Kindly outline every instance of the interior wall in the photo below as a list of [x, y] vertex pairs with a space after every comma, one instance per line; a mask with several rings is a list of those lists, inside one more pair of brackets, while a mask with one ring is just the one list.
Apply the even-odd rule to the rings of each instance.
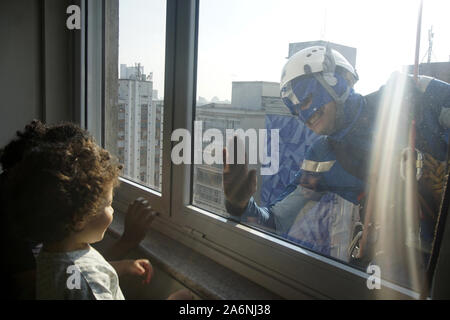
[[1, 95], [0, 104], [0, 146], [4, 146], [14, 135], [16, 131], [22, 128], [32, 119], [43, 119], [42, 97], [43, 89], [41, 78], [43, 73], [41, 68], [42, 50], [41, 36], [42, 8], [42, 1], [30, 0], [18, 0], [14, 1], [0, 1], [0, 91]]
[[73, 44], [75, 35], [81, 32], [80, 30], [69, 30], [66, 25], [66, 21], [69, 16], [66, 12], [68, 6], [75, 3], [75, 1], [65, 0], [42, 0], [44, 13], [43, 17], [44, 21], [43, 29], [45, 46], [43, 51], [44, 55], [44, 77], [43, 81], [45, 81], [44, 90], [45, 121], [49, 124], [53, 124], [62, 121], [72, 121], [74, 117], [73, 110], [74, 110], [73, 99], [73, 75], [74, 69], [73, 58], [75, 53]]
[[25, 125], [33, 119], [38, 119], [50, 124], [62, 121], [70, 121], [74, 120], [73, 109], [73, 63], [73, 44], [75, 33], [80, 31], [69, 31], [66, 26], [68, 0], [15, 0], [13, 1], [0, 1], [0, 120], [0, 148], [8, 143], [14, 136], [16, 131], [23, 129]]

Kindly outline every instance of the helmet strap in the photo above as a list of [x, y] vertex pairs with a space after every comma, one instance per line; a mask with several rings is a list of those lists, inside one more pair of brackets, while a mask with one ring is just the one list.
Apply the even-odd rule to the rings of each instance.
[[343, 95], [339, 97], [332, 87], [330, 86], [320, 73], [314, 73], [313, 75], [325, 89], [330, 95], [336, 103], [336, 111], [335, 130], [340, 130], [343, 126], [345, 122], [344, 109], [344, 104], [351, 92], [351, 89], [348, 85], [346, 90]]
[[344, 104], [336, 103], [336, 110], [335, 127], [335, 131], [339, 131], [344, 128], [345, 122], [344, 108]]
[[328, 43], [326, 47], [326, 52], [324, 58], [323, 64], [323, 69], [322, 76], [326, 83], [334, 87], [337, 83], [337, 79], [334, 74], [335, 74], [336, 67], [335, 58], [334, 58], [330, 44]]

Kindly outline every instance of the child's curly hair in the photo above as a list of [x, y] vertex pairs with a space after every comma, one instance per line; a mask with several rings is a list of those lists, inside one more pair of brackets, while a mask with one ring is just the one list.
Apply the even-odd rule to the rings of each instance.
[[96, 144], [94, 139], [86, 131], [71, 123], [65, 123], [54, 126], [46, 126], [38, 121], [34, 121], [21, 132], [17, 132], [18, 138], [0, 151], [0, 159], [5, 175], [4, 187], [7, 212], [16, 231], [22, 235], [32, 240], [50, 243], [62, 240], [72, 231], [76, 231], [75, 227], [76, 223], [96, 214], [100, 210], [110, 186], [116, 187], [118, 183], [118, 177], [122, 167], [111, 157], [110, 153]]

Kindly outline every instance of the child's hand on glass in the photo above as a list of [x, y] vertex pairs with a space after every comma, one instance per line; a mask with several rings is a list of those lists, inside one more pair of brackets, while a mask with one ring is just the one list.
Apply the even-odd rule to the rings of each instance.
[[115, 260], [119, 260], [121, 259], [132, 250], [136, 248], [146, 235], [155, 217], [159, 215], [158, 213], [151, 208], [148, 201], [141, 197], [138, 198], [130, 204], [126, 213], [124, 224], [124, 232], [117, 242], [104, 254], [108, 261]]
[[127, 244], [128, 247], [133, 248], [139, 245], [139, 244], [144, 238], [149, 229], [151, 224], [156, 216], [159, 214], [151, 208], [148, 201], [141, 197], [139, 197], [132, 203], [129, 206], [125, 217], [124, 232], [121, 238], [122, 242]]

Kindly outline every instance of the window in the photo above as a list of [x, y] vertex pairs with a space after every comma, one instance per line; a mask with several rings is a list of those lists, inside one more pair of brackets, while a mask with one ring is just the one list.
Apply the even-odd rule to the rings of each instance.
[[[420, 260], [430, 252], [420, 236], [424, 225], [404, 223], [407, 199], [385, 208], [383, 217], [400, 217], [390, 225], [380, 220], [365, 220], [369, 208], [374, 204], [386, 204], [385, 198], [369, 199], [389, 194], [394, 195], [388, 200], [405, 199], [406, 187], [401, 177], [407, 164], [407, 134], [409, 124], [384, 120], [387, 127], [373, 131], [389, 133], [384, 137], [376, 136], [374, 143], [396, 151], [378, 151], [379, 155], [394, 155], [398, 158], [377, 162], [379, 179], [361, 194], [346, 194], [339, 189], [344, 179], [329, 179], [326, 191], [316, 188], [322, 181], [313, 174], [303, 176], [302, 188], [295, 187], [302, 202], [287, 210], [274, 208], [271, 204], [285, 204], [277, 200], [291, 183], [301, 184], [296, 174], [304, 163], [308, 150], [322, 139], [293, 115], [280, 97], [280, 75], [287, 58], [310, 44], [324, 45], [329, 41], [358, 71], [360, 79], [354, 87], [354, 91], [366, 96], [386, 83], [393, 71], [405, 69], [413, 63], [418, 2], [367, 2], [349, 1], [344, 5], [329, 1], [241, 1], [199, 0], [137, 1], [121, 0], [119, 8], [119, 41], [114, 48], [120, 52], [115, 62], [121, 74], [105, 77], [118, 90], [106, 101], [117, 101], [117, 105], [106, 105], [105, 137], [107, 147], [117, 155], [126, 168], [119, 198], [130, 199], [137, 193], [149, 196], [157, 209], [163, 213], [158, 229], [286, 298], [312, 297], [327, 298], [391, 298], [418, 297], [420, 279], [414, 276], [420, 268]], [[225, 142], [230, 129], [255, 130], [257, 139], [247, 138], [247, 153], [254, 147], [272, 157], [271, 130], [278, 130], [279, 167], [272, 174], [260, 175], [272, 163], [262, 166], [259, 153], [249, 168], [258, 171], [257, 187], [252, 202], [273, 216], [270, 224], [256, 215], [248, 215], [239, 220], [229, 215], [225, 207], [221, 163], [195, 163], [196, 146], [204, 157], [221, 158], [221, 143]], [[435, 34], [430, 62], [448, 60], [448, 23], [441, 13], [445, 4], [430, 4], [424, 16], [422, 30], [433, 28]], [[372, 227], [376, 232], [366, 233], [369, 242], [384, 238], [387, 232], [397, 235], [401, 232], [404, 240], [371, 247], [377, 252], [366, 260], [352, 258], [348, 250], [355, 237]], [[173, 144], [170, 135], [176, 129], [187, 129], [192, 135], [190, 153], [193, 164], [174, 165], [170, 160]], [[381, 290], [371, 290], [367, 286], [369, 263], [379, 267], [384, 281]], [[215, 128], [213, 135], [195, 145], [195, 125], [200, 125], [200, 136]], [[289, 211], [291, 222], [275, 221], [276, 216]], [[409, 256], [417, 260], [413, 263], [390, 259]], [[421, 58], [426, 53], [428, 41], [422, 40]], [[408, 272], [397, 273], [394, 266], [408, 267]], [[267, 141], [257, 134], [267, 129]], [[421, 73], [432, 72], [423, 64]], [[427, 149], [427, 144], [418, 144], [417, 149]], [[435, 204], [440, 201], [440, 194], [436, 193]], [[431, 215], [437, 215], [436, 209], [431, 209]], [[362, 155], [356, 151], [347, 155]], [[398, 24], [399, 14], [403, 20]], [[311, 162], [303, 170], [310, 168]]]
[[[107, 135], [106, 144], [110, 151], [118, 155], [117, 148], [122, 148], [125, 144], [127, 152], [120, 154], [124, 165], [124, 177], [151, 188], [157, 191], [161, 191], [161, 180], [154, 180], [155, 176], [159, 177], [162, 167], [158, 157], [162, 137], [159, 123], [164, 120], [162, 116], [156, 117], [164, 106], [163, 99], [153, 93], [157, 91], [162, 98], [164, 96], [165, 40], [165, 16], [166, 6], [165, 1], [142, 1], [134, 0], [130, 1], [120, 0], [119, 4], [118, 31], [119, 36], [117, 65], [119, 73], [116, 79], [110, 77], [107, 81], [118, 83], [118, 91], [110, 93], [112, 101], [118, 101], [118, 106], [111, 106], [109, 116], [106, 120], [109, 130], [118, 134], [116, 135]], [[118, 130], [114, 128], [114, 123], [118, 123]], [[118, 141], [120, 136], [124, 137], [124, 141]], [[145, 170], [139, 174], [136, 173], [141, 169]], [[157, 128], [154, 123], [158, 123]]]
[[[408, 146], [408, 123], [399, 116], [393, 123], [394, 110], [390, 109], [388, 118], [382, 118], [383, 105], [374, 106], [379, 109], [364, 129], [353, 129], [350, 134], [358, 135], [368, 134], [366, 129], [372, 126], [374, 131], [366, 141], [367, 145], [374, 143], [372, 154], [384, 154], [383, 164], [374, 164], [369, 171], [378, 173], [378, 179], [349, 182], [339, 172], [349, 173], [338, 162], [326, 175], [308, 173], [304, 165], [313, 161], [306, 155], [310, 148], [320, 145], [320, 122], [308, 125], [292, 116], [280, 97], [280, 75], [286, 60], [302, 49], [315, 45], [324, 47], [329, 42], [360, 74], [350, 99], [363, 101], [361, 96], [376, 91], [387, 82], [393, 71], [408, 72], [408, 65], [413, 65], [418, 3], [398, 2], [386, 12], [387, 2], [363, 2], [351, 1], [345, 4], [328, 1], [286, 1], [200, 1], [199, 16], [196, 121], [202, 124], [202, 133], [215, 128], [225, 141], [227, 129], [279, 131], [279, 167], [274, 174], [259, 175], [256, 191], [250, 201], [270, 213], [271, 219], [266, 220], [259, 215], [257, 209], [239, 221], [262, 229], [286, 241], [347, 264], [364, 272], [370, 264], [381, 267], [383, 278], [418, 292], [421, 282], [417, 274], [424, 274], [430, 253], [442, 189], [433, 196], [423, 190], [430, 181], [426, 177], [414, 183], [419, 189], [419, 196], [411, 192], [407, 197], [406, 183], [401, 177], [399, 156]], [[219, 203], [217, 177], [222, 171], [222, 165], [195, 164], [193, 180], [193, 205], [228, 218], [224, 203]], [[427, 30], [439, 23], [441, 32], [448, 34], [448, 22], [439, 13], [440, 9], [431, 4], [423, 28]], [[440, 157], [440, 166], [445, 165], [445, 137], [439, 152], [427, 141], [416, 138], [424, 157]], [[356, 109], [348, 101], [342, 112], [347, 112], [347, 127], [352, 128], [350, 118], [355, 117]], [[271, 149], [270, 140], [246, 142], [248, 153], [253, 143], [266, 151]], [[440, 48], [435, 44], [435, 53], [446, 59], [445, 52], [449, 45], [440, 37]], [[421, 203], [414, 215], [407, 203], [413, 203], [412, 198], [420, 198]], [[413, 129], [424, 135], [432, 135], [423, 123]], [[213, 142], [203, 139], [203, 156], [208, 156], [207, 147]], [[410, 198], [403, 202], [386, 199], [386, 191], [398, 199]], [[261, 172], [261, 163], [254, 163], [248, 168]], [[381, 28], [374, 28], [380, 15], [384, 16]], [[344, 141], [358, 145], [357, 139], [345, 138]], [[365, 218], [374, 211], [378, 212], [377, 218]], [[403, 232], [402, 241], [391, 236]], [[378, 206], [384, 202], [392, 206], [382, 209]], [[398, 26], [398, 14], [406, 18]], [[233, 189], [245, 192], [238, 184]], [[360, 185], [358, 192], [349, 186]], [[360, 245], [352, 246], [361, 236]], [[299, 19], [298, 12], [308, 12]], [[298, 186], [295, 190], [289, 189], [291, 184]], [[319, 49], [309, 52], [309, 58]], [[325, 116], [317, 121], [327, 121]], [[387, 129], [388, 119], [392, 127]], [[290, 190], [289, 196], [285, 196], [286, 190]], [[423, 75], [427, 67], [422, 66]], [[369, 153], [365, 161], [370, 162]], [[426, 51], [426, 43], [421, 53]], [[376, 127], [377, 121], [383, 123]]]

